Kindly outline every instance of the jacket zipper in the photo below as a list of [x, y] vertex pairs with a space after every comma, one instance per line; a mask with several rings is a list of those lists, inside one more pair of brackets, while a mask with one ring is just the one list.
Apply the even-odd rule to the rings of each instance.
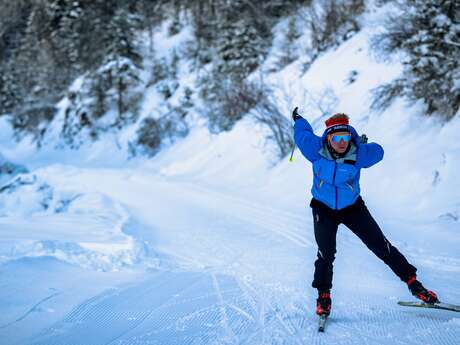
[[335, 184], [335, 178], [336, 174], [337, 164], [338, 163], [334, 162], [334, 168], [333, 179], [333, 183], [335, 190], [335, 207], [333, 208], [337, 209], [338, 197], [338, 190]]

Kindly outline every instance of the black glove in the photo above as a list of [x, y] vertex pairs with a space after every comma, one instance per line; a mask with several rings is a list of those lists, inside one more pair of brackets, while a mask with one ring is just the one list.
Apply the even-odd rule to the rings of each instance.
[[360, 138], [360, 143], [362, 144], [366, 144], [368, 141], [368, 137], [364, 134], [362, 134]]
[[295, 107], [295, 108], [292, 113], [292, 118], [295, 122], [298, 119], [302, 118], [298, 112], [298, 107]]

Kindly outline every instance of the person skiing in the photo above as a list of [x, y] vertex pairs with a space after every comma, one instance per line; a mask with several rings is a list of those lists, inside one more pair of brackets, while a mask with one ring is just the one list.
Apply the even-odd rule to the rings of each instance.
[[367, 208], [360, 194], [360, 187], [359, 182], [361, 169], [370, 167], [382, 160], [384, 153], [383, 149], [378, 143], [368, 143], [365, 135], [359, 136], [356, 131], [349, 123], [349, 118], [346, 114], [340, 113], [334, 115], [325, 121], [326, 129], [321, 137], [315, 135], [311, 126], [308, 121], [299, 115], [297, 106], [291, 115], [294, 121], [294, 141], [306, 159], [313, 163], [313, 184], [311, 190], [313, 197], [310, 204], [313, 215], [315, 237], [318, 248], [312, 287], [318, 290], [316, 310], [317, 315], [329, 315], [331, 311], [331, 295], [333, 268], [336, 250], [336, 236], [339, 224], [344, 224], [378, 257], [406, 284], [413, 295], [424, 302], [432, 304], [439, 302], [436, 293], [425, 288], [417, 278], [416, 273], [417, 269], [388, 241]]

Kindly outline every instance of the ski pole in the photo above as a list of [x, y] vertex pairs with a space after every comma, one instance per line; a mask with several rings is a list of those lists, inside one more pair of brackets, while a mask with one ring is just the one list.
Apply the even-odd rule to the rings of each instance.
[[294, 142], [293, 147], [289, 160], [289, 162], [293, 162], [294, 160], [293, 161], [293, 156], [296, 146]]
[[[291, 154], [289, 160], [289, 162], [293, 162], [294, 160], [293, 161], [293, 156], [296, 146], [294, 139], [293, 142], [293, 146]], [[295, 123], [296, 116], [297, 116], [301, 117], [300, 116], [298, 113], [298, 107], [294, 107], [296, 108], [294, 109], [292, 117]]]

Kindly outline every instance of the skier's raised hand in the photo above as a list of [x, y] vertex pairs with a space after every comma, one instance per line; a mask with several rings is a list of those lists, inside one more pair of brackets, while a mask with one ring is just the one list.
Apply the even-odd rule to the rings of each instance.
[[295, 108], [292, 113], [292, 118], [295, 122], [298, 118], [299, 119], [303, 117], [298, 113], [298, 107], [295, 107]]

